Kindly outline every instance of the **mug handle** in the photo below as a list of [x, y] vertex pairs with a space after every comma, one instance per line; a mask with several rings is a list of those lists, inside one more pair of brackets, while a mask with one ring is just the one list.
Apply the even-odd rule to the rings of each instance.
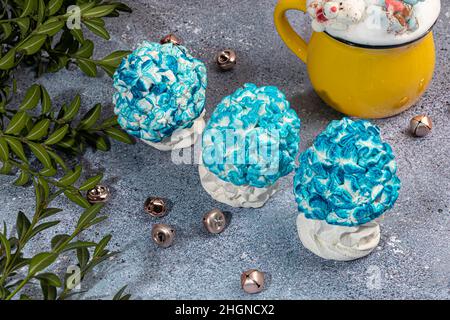
[[289, 22], [286, 16], [286, 12], [289, 10], [296, 10], [301, 11], [306, 13], [307, 7], [306, 0], [280, 0], [277, 5], [275, 9], [274, 18], [276, 28], [282, 39], [291, 50], [305, 63], [307, 63], [307, 53], [308, 45], [305, 40], [300, 37], [292, 27]]

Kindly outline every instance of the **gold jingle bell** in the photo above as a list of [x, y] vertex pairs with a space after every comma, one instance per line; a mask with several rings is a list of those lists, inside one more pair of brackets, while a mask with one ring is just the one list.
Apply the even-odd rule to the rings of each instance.
[[166, 215], [168, 211], [167, 206], [167, 205], [164, 199], [157, 197], [149, 197], [146, 201], [144, 205], [144, 209], [147, 213], [153, 217], [161, 218], [162, 217]]
[[223, 212], [217, 209], [214, 209], [205, 214], [205, 215], [203, 219], [203, 223], [208, 232], [212, 233], [213, 234], [218, 234], [222, 232], [225, 228], [226, 226], [226, 218]]
[[107, 201], [110, 197], [110, 192], [109, 188], [103, 185], [98, 185], [88, 191], [86, 196], [89, 203], [93, 204], [98, 203], [103, 203]]
[[246, 292], [250, 294], [253, 294], [261, 292], [264, 288], [265, 277], [264, 273], [259, 271], [255, 269], [251, 269], [242, 273], [241, 278], [241, 283], [242, 289]]
[[171, 246], [173, 242], [175, 235], [175, 230], [171, 227], [167, 225], [163, 224], [155, 224], [152, 229], [152, 238], [155, 243], [159, 246], [163, 248], [167, 248]]
[[219, 68], [224, 71], [231, 70], [236, 65], [237, 61], [237, 57], [235, 51], [234, 51], [230, 49], [226, 49], [218, 53], [216, 57], [216, 62]]
[[431, 132], [433, 126], [431, 118], [425, 115], [418, 115], [411, 119], [410, 124], [410, 130], [412, 134], [418, 137], [423, 137], [427, 135]]
[[174, 34], [170, 34], [164, 37], [160, 40], [160, 44], [164, 45], [165, 44], [172, 43], [174, 45], [181, 45], [182, 43], [181, 39], [174, 35]]

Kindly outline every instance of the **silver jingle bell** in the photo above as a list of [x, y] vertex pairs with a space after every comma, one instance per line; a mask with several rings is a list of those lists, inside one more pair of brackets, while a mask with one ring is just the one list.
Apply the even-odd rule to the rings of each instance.
[[251, 269], [242, 273], [241, 278], [241, 286], [244, 291], [248, 293], [253, 294], [261, 292], [264, 289], [265, 275], [264, 273], [260, 271], [255, 269]]
[[218, 66], [221, 70], [226, 71], [233, 69], [237, 62], [237, 57], [235, 51], [231, 50], [232, 49], [228, 49], [222, 51], [217, 54], [216, 58], [216, 62]]
[[432, 130], [433, 124], [431, 118], [425, 115], [418, 115], [411, 119], [410, 124], [410, 130], [413, 135], [419, 137], [423, 137], [429, 134]]
[[163, 248], [167, 248], [170, 247], [173, 243], [175, 235], [175, 230], [171, 227], [167, 225], [163, 224], [155, 224], [152, 228], [152, 238], [155, 243], [159, 246]]
[[226, 218], [223, 212], [217, 209], [214, 209], [205, 214], [205, 215], [203, 219], [203, 223], [207, 231], [213, 234], [218, 234], [222, 232], [226, 227]]
[[89, 203], [93, 204], [98, 203], [105, 203], [110, 197], [110, 192], [109, 188], [103, 185], [98, 185], [88, 191], [86, 197]]

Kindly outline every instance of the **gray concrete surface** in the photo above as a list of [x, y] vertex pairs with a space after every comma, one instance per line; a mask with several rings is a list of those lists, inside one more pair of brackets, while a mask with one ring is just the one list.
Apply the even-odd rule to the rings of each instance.
[[[295, 220], [297, 215], [292, 188], [292, 175], [282, 180], [283, 189], [264, 208], [257, 210], [233, 209], [212, 200], [200, 186], [196, 166], [171, 164], [170, 153], [159, 152], [141, 143], [131, 147], [115, 143], [110, 153], [87, 153], [82, 160], [90, 175], [102, 170], [114, 194], [106, 209], [110, 218], [89, 235], [97, 238], [106, 233], [114, 234], [111, 249], [123, 252], [118, 257], [98, 268], [82, 284], [85, 298], [108, 298], [119, 288], [127, 284], [134, 298], [156, 299], [392, 299], [418, 298], [423, 299], [450, 299], [450, 288], [450, 223], [450, 121], [450, 59], [450, 4], [443, 0], [443, 11], [435, 29], [437, 49], [437, 65], [433, 84], [420, 102], [410, 110], [394, 118], [375, 121], [395, 151], [403, 184], [399, 200], [382, 222], [382, 240], [376, 251], [367, 258], [348, 263], [323, 261], [303, 248], [296, 234]], [[105, 42], [93, 36], [97, 44], [96, 56], [102, 57], [114, 49], [131, 48], [144, 39], [157, 40], [164, 34], [174, 32], [183, 38], [193, 54], [205, 61], [209, 68], [207, 116], [222, 97], [229, 94], [246, 81], [262, 85], [275, 85], [284, 91], [302, 119], [302, 150], [308, 147], [329, 121], [342, 116], [324, 105], [312, 89], [304, 66], [287, 48], [275, 32], [272, 16], [275, 0], [165, 0], [128, 1], [135, 13], [109, 23], [113, 41]], [[86, 107], [100, 101], [109, 106], [104, 116], [111, 113], [112, 82], [106, 75], [91, 80], [74, 69], [39, 78], [59, 103], [68, 101], [76, 91], [81, 93]], [[0, 219], [13, 226], [18, 209], [31, 215], [34, 203], [31, 188], [24, 189], [11, 186], [12, 177], [0, 177]], [[258, 268], [270, 274], [270, 281], [265, 292], [255, 296], [244, 295], [239, 286], [240, 273], [249, 268]], [[201, 221], [203, 213], [215, 207], [231, 212], [233, 219], [228, 229], [220, 236], [210, 236], [204, 232]], [[37, 238], [28, 252], [47, 249], [51, 237], [57, 232], [63, 232], [72, 227], [81, 210], [61, 198], [56, 204], [65, 209], [60, 226], [45, 237]], [[152, 243], [149, 236], [152, 224], [158, 222], [170, 223], [178, 231], [175, 246], [162, 251]], [[169, 198], [174, 204], [172, 212], [162, 220], [151, 219], [142, 212], [143, 203], [150, 194]], [[407, 131], [409, 119], [419, 113], [428, 113], [436, 123], [433, 133], [425, 139], [412, 138]], [[240, 63], [232, 73], [220, 73], [215, 68], [213, 58], [216, 51], [228, 47], [236, 49]], [[290, 18], [301, 33], [307, 35], [311, 29], [302, 14], [291, 13]], [[33, 79], [29, 71], [23, 70], [19, 77], [20, 89], [24, 90]], [[64, 256], [58, 262], [58, 270], [63, 271], [73, 260], [73, 256]], [[381, 282], [372, 281], [379, 274]]]

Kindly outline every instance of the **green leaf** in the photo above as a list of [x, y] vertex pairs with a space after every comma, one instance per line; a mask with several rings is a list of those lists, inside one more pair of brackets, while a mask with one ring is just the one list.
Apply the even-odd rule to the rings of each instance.
[[30, 176], [27, 172], [23, 171], [21, 171], [21, 172], [18, 179], [14, 182], [14, 185], [19, 186], [23, 186], [27, 183], [29, 182]]
[[100, 117], [102, 108], [100, 104], [96, 104], [94, 107], [89, 110], [80, 122], [79, 127], [81, 129], [89, 129], [97, 122]]
[[60, 234], [62, 235], [57, 235], [52, 238], [51, 242], [51, 246], [52, 250], [56, 250], [59, 249], [60, 246], [70, 238], [70, 236], [66, 234]]
[[26, 266], [28, 266], [31, 259], [29, 259], [19, 258], [21, 257], [17, 258], [13, 266], [12, 267], [11, 271], [15, 272], [13, 271], [19, 270], [25, 267]]
[[71, 137], [67, 137], [57, 144], [58, 146], [63, 148], [70, 149], [74, 146], [75, 143], [75, 139]]
[[9, 148], [7, 143], [5, 139], [6, 138], [0, 137], [0, 160], [4, 162], [8, 161], [9, 157]]
[[26, 163], [28, 163], [28, 160], [25, 154], [22, 144], [17, 138], [11, 137], [5, 137], [5, 139], [8, 143], [10, 147], [14, 154], [18, 156], [19, 158], [20, 159]]
[[78, 114], [81, 104], [81, 98], [79, 94], [78, 93], [72, 101], [65, 113], [62, 119], [63, 121], [67, 122], [71, 120]]
[[16, 50], [13, 48], [12, 47], [0, 60], [0, 70], [7, 70], [12, 68], [13, 66], [14, 68], [15, 60]]
[[80, 177], [81, 176], [82, 168], [81, 166], [76, 166], [74, 171], [72, 171], [68, 173], [62, 178], [59, 181], [59, 183], [65, 186], [69, 186], [74, 184]]
[[26, 135], [29, 131], [30, 132], [34, 125], [34, 122], [32, 118], [30, 116], [27, 120], [27, 122], [25, 127], [21, 132], [20, 136]]
[[116, 51], [107, 56], [98, 62], [101, 64], [117, 68], [121, 63], [124, 58], [128, 56], [131, 52], [129, 51]]
[[98, 3], [95, 1], [88, 1], [90, 2], [82, 1], [85, 3], [80, 4], [80, 11], [83, 13], [94, 7]]
[[44, 0], [37, 0], [39, 1], [38, 4], [38, 24], [42, 23], [45, 17], [46, 11], [46, 6], [44, 2]]
[[85, 40], [83, 35], [83, 31], [80, 29], [73, 29], [70, 31], [74, 38], [80, 43], [84, 43]]
[[21, 33], [24, 38], [26, 36], [28, 31], [30, 27], [30, 24], [31, 22], [29, 18], [20, 18], [15, 21], [18, 26], [19, 26], [20, 30]]
[[66, 135], [69, 129], [69, 125], [67, 124], [65, 125], [54, 132], [52, 133], [44, 143], [44, 144], [48, 145], [52, 145], [56, 144], [62, 140]]
[[82, 215], [80, 217], [77, 224], [77, 228], [81, 228], [82, 229], [94, 219], [98, 214], [101, 210], [103, 208], [104, 204], [100, 203], [97, 203], [86, 209]]
[[99, 174], [99, 175], [92, 177], [87, 180], [80, 186], [79, 190], [81, 191], [85, 191], [89, 190], [93, 188], [101, 182], [103, 178], [103, 174]]
[[27, 91], [19, 109], [21, 111], [30, 110], [36, 107], [39, 102], [41, 98], [41, 89], [39, 85], [35, 84], [30, 87]]
[[41, 220], [42, 219], [48, 218], [58, 213], [63, 211], [62, 209], [56, 208], [46, 208], [42, 213], [40, 216]]
[[132, 9], [127, 5], [123, 3], [117, 3], [116, 1], [115, 6], [116, 4], [116, 10], [129, 13], [132, 13]]
[[94, 219], [86, 226], [85, 225], [85, 229], [87, 229], [106, 220], [107, 219], [109, 218], [106, 216], [101, 216], [99, 217], [98, 217]]
[[64, 192], [64, 194], [69, 200], [83, 208], [88, 208], [91, 206], [89, 202], [78, 192], [73, 192], [68, 191]]
[[118, 125], [117, 119], [119, 118], [117, 116], [113, 116], [103, 121], [103, 122], [100, 127], [101, 129], [113, 127]]
[[22, 112], [17, 112], [13, 117], [7, 127], [5, 131], [6, 134], [18, 134], [26, 125], [30, 117], [29, 116], [26, 112], [20, 111]]
[[9, 162], [5, 162], [4, 164], [3, 162], [3, 165], [0, 170], [0, 174], [5, 175], [10, 175], [12, 171], [13, 167]]
[[77, 251], [77, 256], [80, 267], [82, 269], [86, 266], [89, 261], [90, 257], [89, 250], [86, 248], [78, 248]]
[[26, 137], [26, 139], [33, 141], [38, 140], [47, 135], [48, 131], [51, 121], [48, 119], [44, 119], [40, 121], [39, 121], [31, 130]]
[[95, 146], [97, 150], [103, 151], [105, 152], [110, 150], [110, 144], [108, 140], [104, 137], [103, 136], [100, 136], [96, 137], [96, 142]]
[[110, 40], [110, 36], [109, 33], [105, 27], [99, 24], [95, 23], [92, 22], [88, 20], [89, 21], [83, 21], [87, 28], [92, 32], [98, 36], [106, 40]]
[[27, 143], [33, 153], [36, 157], [44, 166], [44, 167], [48, 168], [52, 167], [52, 163], [49, 155], [43, 146], [39, 144], [31, 142]]
[[47, 113], [51, 111], [52, 106], [52, 102], [48, 92], [44, 86], [40, 86], [41, 90], [41, 99], [42, 113], [46, 114]]
[[44, 169], [40, 171], [40, 174], [45, 177], [52, 177], [56, 175], [57, 173], [57, 169], [52, 167], [48, 168], [44, 168]]
[[75, 55], [82, 58], [90, 58], [93, 54], [94, 47], [94, 43], [90, 40], [86, 40], [82, 45], [80, 49], [77, 51]]
[[112, 5], [101, 5], [88, 10], [84, 12], [83, 13], [82, 15], [84, 19], [95, 18], [103, 17], [106, 16], [111, 13], [115, 10], [116, 6], [111, 4]]
[[59, 224], [61, 222], [59, 221], [52, 221], [50, 222], [46, 222], [39, 225], [33, 229], [30, 235], [30, 239], [41, 232], [53, 227]]
[[82, 58], [80, 58], [76, 60], [79, 67], [87, 76], [92, 77], [96, 77], [97, 73], [97, 70], [96, 65], [93, 61]]
[[9, 38], [13, 31], [12, 25], [9, 23], [2, 23], [1, 26], [3, 30], [3, 36], [2, 40], [5, 40]]
[[37, 203], [41, 203], [47, 199], [50, 193], [50, 188], [48, 183], [43, 177], [39, 177], [37, 180], [37, 186], [35, 183], [35, 185], [36, 200], [38, 200], [38, 197], [42, 197], [45, 199], [44, 200], [36, 201], [36, 204]]
[[37, 0], [24, 0], [23, 3], [23, 9], [22, 13], [20, 17], [24, 17], [29, 15], [35, 11], [37, 2], [35, 1]]
[[100, 18], [92, 18], [88, 20], [90, 21], [89, 22], [96, 25], [105, 27], [105, 23], [104, 19]]
[[[35, 180], [33, 184], [34, 188], [35, 198], [35, 203], [39, 205], [40, 204], [42, 204], [45, 200], [45, 195], [43, 187], [39, 184], [39, 180], [37, 181]], [[41, 177], [37, 178], [40, 179]]]
[[35, 278], [49, 285], [57, 287], [62, 287], [62, 283], [58, 276], [52, 273], [42, 273], [36, 276], [35, 277]]
[[127, 299], [122, 299], [126, 296], [123, 295], [127, 287], [128, 286], [126, 286], [122, 287], [115, 295], [114, 294], [113, 301], [124, 300], [129, 300]]
[[0, 232], [0, 242], [3, 248], [3, 253], [5, 254], [6, 258], [6, 263], [10, 263], [9, 262], [11, 258], [11, 248], [10, 244], [8, 240], [4, 234]]
[[17, 217], [16, 226], [16, 228], [19, 239], [22, 239], [22, 236], [24, 236], [28, 230], [31, 224], [31, 223], [24, 213], [20, 211]]
[[43, 270], [49, 266], [56, 260], [57, 256], [56, 254], [47, 252], [41, 252], [43, 253], [39, 253], [32, 258], [30, 262], [28, 273], [29, 276], [33, 276], [38, 273], [38, 272]]
[[17, 50], [22, 51], [24, 51], [26, 55], [32, 55], [36, 53], [40, 50], [47, 38], [47, 35], [46, 35], [40, 34], [42, 35], [37, 35], [33, 36], [18, 47]]
[[49, 22], [45, 23], [38, 28], [36, 33], [38, 34], [42, 34], [47, 35], [51, 37], [55, 35], [60, 31], [61, 31], [65, 24], [65, 22], [61, 20], [62, 21], [56, 21], [48, 23]]
[[64, 247], [62, 252], [69, 252], [67, 251], [75, 250], [81, 248], [86, 248], [95, 247], [96, 245], [96, 243], [94, 242], [76, 241], [77, 242], [73, 242]]
[[46, 301], [52, 301], [56, 300], [57, 296], [57, 288], [54, 286], [48, 285], [41, 281], [40, 286], [41, 284], [41, 288], [43, 295], [43, 299]]
[[112, 78], [114, 75], [117, 69], [117, 68], [111, 66], [101, 65], [100, 67]]
[[58, 12], [61, 8], [63, 4], [63, 0], [50, 0], [50, 1], [47, 6], [48, 14], [50, 16], [52, 16]]
[[111, 138], [124, 143], [129, 144], [134, 144], [135, 142], [133, 138], [125, 132], [120, 129], [116, 128], [109, 128], [104, 130], [104, 132]]
[[103, 253], [105, 248], [108, 244], [112, 238], [112, 236], [111, 235], [107, 235], [98, 243], [94, 251], [94, 257], [98, 257], [102, 256], [102, 252]]
[[48, 150], [47, 151], [52, 159], [65, 171], [69, 170], [68, 169], [68, 168], [64, 161], [59, 155], [52, 151]]

